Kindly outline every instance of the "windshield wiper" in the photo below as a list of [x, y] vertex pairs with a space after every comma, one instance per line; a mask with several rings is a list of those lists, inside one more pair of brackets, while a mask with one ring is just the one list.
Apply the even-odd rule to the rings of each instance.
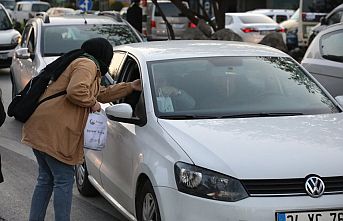
[[160, 118], [165, 119], [167, 119], [182, 120], [187, 119], [214, 119], [218, 118], [217, 116], [209, 115], [205, 115], [189, 114], [183, 114], [181, 115], [174, 115], [160, 116]]
[[343, 62], [343, 56], [331, 55], [323, 55], [323, 58], [330, 60], [339, 62]]
[[299, 112], [272, 112], [270, 113], [266, 112], [263, 112], [259, 113], [251, 113], [237, 114], [227, 115], [223, 115], [217, 118], [242, 118], [259, 117], [270, 117], [287, 116], [292, 116], [303, 115], [303, 113]]

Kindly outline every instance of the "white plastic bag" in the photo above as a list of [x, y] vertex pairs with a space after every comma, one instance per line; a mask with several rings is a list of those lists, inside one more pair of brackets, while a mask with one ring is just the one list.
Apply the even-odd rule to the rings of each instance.
[[107, 118], [103, 113], [99, 112], [95, 112], [89, 114], [86, 125], [84, 131], [84, 148], [95, 150], [101, 150], [105, 147], [107, 135]]

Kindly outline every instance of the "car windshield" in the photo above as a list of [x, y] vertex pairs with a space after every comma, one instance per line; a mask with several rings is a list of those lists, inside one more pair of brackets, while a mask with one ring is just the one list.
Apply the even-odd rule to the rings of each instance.
[[242, 23], [246, 24], [261, 23], [275, 23], [271, 18], [267, 16], [251, 15], [242, 15], [244, 16], [239, 16], [239, 18], [242, 22]]
[[6, 8], [13, 10], [15, 7], [16, 2], [14, 1], [0, 1], [1, 4]]
[[139, 42], [139, 39], [135, 33], [131, 30], [129, 26], [125, 25], [101, 24], [94, 25], [93, 23], [88, 25], [82, 25], [66, 26], [48, 26], [43, 29], [42, 54], [44, 56], [58, 56], [71, 50], [80, 48], [83, 42], [86, 40], [97, 37], [102, 37], [108, 39], [113, 46], [131, 43]]
[[5, 30], [12, 29], [12, 25], [10, 20], [5, 11], [5, 9], [4, 11], [1, 7], [0, 9], [0, 30]]
[[290, 19], [292, 20], [296, 20], [296, 22], [299, 18], [299, 9], [297, 9], [291, 17]]
[[[161, 9], [166, 17], [175, 17], [184, 16], [178, 8], [172, 3], [159, 3], [159, 5]], [[161, 16], [161, 14], [157, 8], [156, 7], [155, 16]]]
[[292, 59], [281, 57], [210, 57], [206, 58], [182, 59], [148, 62], [155, 112], [158, 117], [172, 119], [207, 118], [242, 117], [275, 116], [286, 116], [312, 114], [335, 113], [341, 111], [318, 86]]
[[45, 4], [32, 4], [32, 11], [35, 12], [46, 12], [50, 7], [49, 5]]

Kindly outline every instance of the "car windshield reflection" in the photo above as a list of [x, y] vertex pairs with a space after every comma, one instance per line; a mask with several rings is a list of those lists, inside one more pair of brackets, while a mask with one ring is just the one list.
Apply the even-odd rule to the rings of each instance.
[[80, 48], [83, 42], [89, 39], [97, 37], [102, 37], [108, 39], [113, 46], [131, 43], [135, 43], [140, 41], [137, 37], [129, 27], [125, 25], [117, 25], [107, 24], [95, 25], [91, 25], [53, 26], [44, 28], [43, 31], [42, 52], [43, 56], [58, 56], [71, 50]]
[[151, 85], [156, 115], [162, 118], [175, 119], [228, 118], [291, 116], [309, 114], [337, 113], [341, 110], [333, 103], [316, 83], [290, 58], [276, 57], [214, 57], [208, 58], [179, 59], [164, 61], [149, 62], [149, 73], [152, 79]]

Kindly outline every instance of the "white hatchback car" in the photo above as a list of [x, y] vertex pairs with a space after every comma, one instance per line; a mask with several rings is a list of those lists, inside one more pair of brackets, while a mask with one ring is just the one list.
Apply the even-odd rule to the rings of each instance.
[[18, 31], [14, 29], [13, 24], [9, 15], [7, 11], [4, 6], [0, 3], [0, 22], [1, 20], [0, 27], [0, 68], [5, 68], [10, 67], [15, 47], [17, 46], [21, 36], [19, 32]]
[[115, 47], [110, 73], [114, 76], [119, 75], [117, 82], [127, 82], [137, 79], [142, 79], [143, 91], [134, 93], [118, 102], [101, 105], [108, 117], [108, 127], [107, 146], [101, 151], [85, 150], [85, 164], [76, 166], [76, 182], [82, 195], [94, 195], [94, 187], [114, 206], [131, 220], [202, 221], [225, 221], [229, 220], [264, 221], [325, 221], [341, 220], [343, 212], [343, 109], [311, 75], [288, 55], [270, 47], [254, 44], [223, 41], [169, 41], [136, 43]]
[[259, 14], [251, 13], [245, 12], [247, 13], [225, 13], [225, 28], [233, 31], [239, 35], [245, 42], [258, 43], [264, 38], [267, 34], [275, 32], [281, 33], [283, 39], [286, 44], [286, 38], [285, 29], [268, 16], [263, 14]]

